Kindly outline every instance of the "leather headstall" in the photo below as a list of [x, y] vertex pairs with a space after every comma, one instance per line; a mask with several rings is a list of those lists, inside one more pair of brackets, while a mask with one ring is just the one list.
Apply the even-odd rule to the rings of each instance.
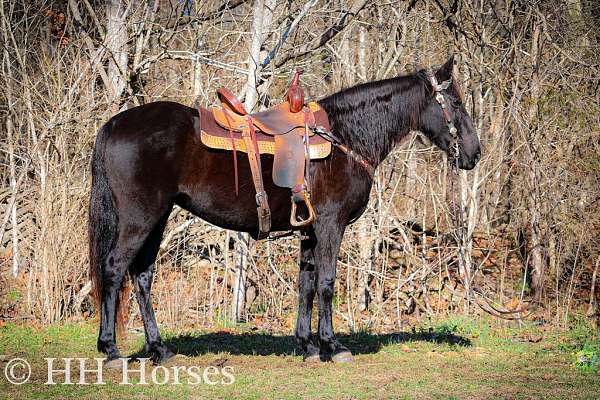
[[452, 83], [452, 78], [442, 82], [441, 84], [438, 84], [437, 80], [434, 74], [430, 73], [428, 77], [432, 86], [436, 101], [442, 109], [443, 114], [452, 139], [450, 144], [449, 161], [454, 169], [457, 167], [460, 156], [460, 149], [457, 129], [452, 121], [452, 117], [448, 109], [446, 99], [443, 93], [443, 91], [448, 89]]

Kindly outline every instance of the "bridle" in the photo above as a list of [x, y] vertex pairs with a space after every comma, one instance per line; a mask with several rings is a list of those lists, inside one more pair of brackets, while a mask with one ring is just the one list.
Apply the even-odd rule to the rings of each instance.
[[[435, 98], [437, 102], [441, 107], [449, 131], [452, 138], [450, 143], [448, 155], [449, 155], [449, 162], [454, 172], [458, 171], [458, 165], [460, 157], [460, 148], [457, 128], [455, 126], [447, 106], [447, 103], [442, 91], [448, 89], [452, 83], [452, 77], [439, 85], [436, 78], [433, 73], [428, 73], [427, 75], [435, 94]], [[372, 179], [374, 176], [375, 168], [364, 158], [341, 143], [340, 139], [330, 131], [318, 125], [313, 131], [332, 143], [336, 147], [346, 154], [364, 168]]]
[[[427, 75], [432, 86], [436, 101], [440, 105], [449, 131], [451, 136], [451, 140], [448, 153], [448, 160], [454, 174], [457, 174], [460, 152], [457, 130], [453, 122], [444, 96], [442, 91], [448, 89], [452, 83], [452, 77], [444, 81], [439, 85], [434, 73], [429, 72]], [[456, 237], [457, 242], [462, 241], [464, 226], [465, 228], [464, 211], [462, 204], [457, 206], [456, 195], [457, 190], [454, 190], [454, 184], [457, 179], [450, 179], [451, 189], [451, 215], [458, 225], [458, 233]], [[463, 283], [468, 293], [469, 297], [474, 298], [469, 275], [470, 273], [465, 266], [465, 272], [461, 271], [461, 277], [464, 272]], [[463, 247], [459, 245], [458, 252], [459, 258], [463, 260], [459, 265], [459, 270], [461, 264], [464, 265], [464, 257]]]
[[[452, 83], [452, 78], [444, 81], [439, 85], [436, 78], [432, 72], [427, 74], [435, 95], [435, 99], [442, 109], [443, 114], [452, 139], [449, 148], [448, 156], [450, 165], [455, 173], [457, 172], [460, 155], [460, 149], [457, 129], [454, 124], [446, 103], [446, 99], [441, 91], [448, 89]], [[486, 312], [497, 317], [505, 319], [522, 319], [519, 314], [523, 312], [523, 309], [513, 310], [503, 310], [499, 309], [491, 303], [480, 288], [472, 288], [470, 279], [467, 275], [465, 284], [465, 288], [469, 294], [469, 296], [475, 300], [476, 304]], [[463, 206], [457, 207], [456, 198], [456, 191], [452, 189], [452, 207], [455, 211], [458, 207], [459, 226], [464, 229], [465, 223]], [[483, 300], [479, 299], [475, 294], [479, 295]], [[510, 317], [516, 313], [517, 317]], [[454, 187], [454, 178], [451, 184]], [[465, 257], [459, 253], [459, 257]]]
[[428, 73], [428, 78], [432, 86], [435, 96], [437, 102], [441, 108], [449, 131], [452, 138], [450, 143], [448, 155], [449, 155], [449, 163], [456, 172], [460, 156], [460, 149], [457, 129], [454, 124], [447, 106], [447, 103], [442, 91], [448, 89], [452, 83], [452, 77], [444, 81], [439, 85], [434, 73]]

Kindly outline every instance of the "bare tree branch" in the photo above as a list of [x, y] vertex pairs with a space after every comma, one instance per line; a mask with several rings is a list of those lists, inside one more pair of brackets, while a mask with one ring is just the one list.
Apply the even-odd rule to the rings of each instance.
[[280, 67], [292, 59], [299, 57], [316, 50], [322, 47], [339, 34], [347, 26], [353, 21], [361, 10], [365, 7], [369, 0], [356, 0], [348, 11], [345, 12], [337, 23], [329, 28], [315, 40], [311, 41], [296, 49], [288, 51], [275, 63], [276, 67]]

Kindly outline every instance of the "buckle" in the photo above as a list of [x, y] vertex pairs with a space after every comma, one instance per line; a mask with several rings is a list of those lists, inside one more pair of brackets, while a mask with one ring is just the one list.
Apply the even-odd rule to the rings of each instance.
[[453, 122], [449, 122], [448, 125], [449, 131], [453, 138], [457, 138], [457, 129], [454, 125]]
[[262, 191], [257, 193], [256, 192], [255, 201], [256, 199], [256, 204], [257, 206], [262, 207], [265, 203], [267, 200], [267, 196], [266, 192]]

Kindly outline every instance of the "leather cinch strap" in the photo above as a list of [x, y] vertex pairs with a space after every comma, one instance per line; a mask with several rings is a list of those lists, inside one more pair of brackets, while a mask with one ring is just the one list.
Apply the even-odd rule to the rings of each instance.
[[259, 223], [259, 234], [258, 239], [262, 239], [268, 236], [271, 226], [271, 213], [269, 208], [267, 195], [264, 189], [264, 185], [262, 177], [262, 171], [258, 146], [256, 139], [256, 134], [252, 118], [249, 116], [247, 117], [248, 129], [243, 129], [242, 134], [246, 147], [250, 166], [254, 185], [256, 190], [256, 200]]

